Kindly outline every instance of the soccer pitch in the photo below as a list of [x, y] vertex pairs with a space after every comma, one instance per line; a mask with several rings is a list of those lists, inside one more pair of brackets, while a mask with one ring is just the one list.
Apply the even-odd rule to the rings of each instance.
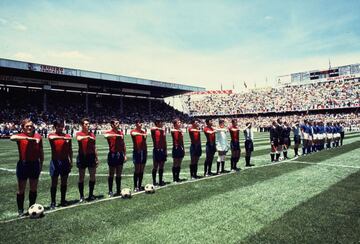
[[[360, 236], [360, 133], [346, 133], [343, 147], [320, 152], [275, 164], [270, 164], [269, 149], [269, 133], [256, 133], [254, 143], [255, 150], [251, 162], [257, 166], [245, 170], [243, 140], [241, 140], [242, 155], [239, 164], [241, 171], [194, 181], [189, 180], [179, 184], [172, 183], [172, 158], [170, 154], [166, 163], [164, 177], [166, 182], [171, 182], [165, 187], [157, 190], [155, 194], [136, 194], [131, 199], [107, 198], [107, 159], [108, 146], [106, 140], [101, 136], [97, 136], [97, 146], [100, 161], [94, 195], [103, 196], [100, 200], [86, 204], [75, 204], [68, 208], [59, 208], [40, 219], [17, 219], [15, 169], [18, 158], [16, 143], [0, 139], [0, 201], [0, 225], [1, 243], [22, 243], [30, 240], [34, 243], [47, 243], [51, 242], [76, 243], [156, 243], [235, 243], [359, 243]], [[48, 208], [50, 202], [50, 178], [48, 171], [50, 156], [50, 149], [48, 141], [44, 139], [45, 162], [39, 184], [37, 202]], [[133, 187], [132, 141], [127, 135], [126, 140], [128, 160], [124, 165], [122, 187]], [[68, 184], [67, 201], [79, 200], [77, 185], [77, 169], [74, 165]], [[184, 136], [186, 153], [182, 166], [181, 177], [189, 179], [189, 136]], [[152, 155], [152, 144], [148, 138], [148, 157], [143, 184], [151, 183]], [[202, 176], [205, 157], [205, 137], [202, 132], [203, 154], [199, 162], [198, 174]], [[85, 196], [88, 191], [88, 175], [85, 180]], [[73, 141], [74, 157], [77, 153], [77, 143]], [[225, 169], [230, 167], [229, 152]], [[58, 189], [57, 202], [60, 203], [60, 190]], [[172, 140], [168, 137], [169, 154]], [[293, 157], [293, 150], [289, 150], [289, 157]], [[213, 164], [213, 172], [216, 167], [216, 157]], [[26, 194], [25, 206], [29, 205]]]

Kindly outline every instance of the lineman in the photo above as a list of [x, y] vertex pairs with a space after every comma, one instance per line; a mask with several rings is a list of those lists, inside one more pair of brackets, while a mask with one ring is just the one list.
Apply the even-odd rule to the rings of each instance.
[[250, 122], [249, 122], [247, 123], [246, 124], [246, 128], [242, 131], [244, 132], [245, 144], [244, 142], [246, 154], [245, 159], [246, 165], [244, 166], [249, 167], [253, 166], [255, 165], [250, 163], [251, 158], [251, 154], [254, 149], [253, 144], [253, 133], [251, 128], [252, 126]]
[[292, 127], [293, 132], [294, 136], [294, 151], [295, 157], [298, 157], [299, 156], [298, 152], [299, 146], [301, 142], [301, 138], [300, 133], [301, 133], [299, 125], [299, 123], [297, 120], [294, 125]]
[[290, 137], [291, 129], [286, 121], [285, 120], [282, 132], [283, 144], [283, 151], [284, 159], [288, 159], [288, 155], [287, 155], [289, 147], [290, 147], [291, 143]]
[[269, 130], [270, 134], [270, 139], [271, 149], [270, 154], [271, 158], [271, 162], [275, 162], [275, 156], [277, 153], [277, 149], [279, 140], [279, 136], [276, 128], [277, 124], [275, 120], [274, 120]]

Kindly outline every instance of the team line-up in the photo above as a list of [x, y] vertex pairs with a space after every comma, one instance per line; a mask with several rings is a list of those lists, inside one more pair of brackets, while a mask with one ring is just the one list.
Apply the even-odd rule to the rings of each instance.
[[[226, 127], [224, 119], [219, 119], [216, 129], [211, 119], [207, 119], [201, 131], [198, 119], [193, 119], [188, 129], [191, 143], [190, 148], [191, 161], [189, 166], [191, 179], [198, 179], [198, 161], [202, 154], [201, 137], [202, 130], [206, 136], [206, 156], [204, 164], [204, 176], [226, 173], [225, 166], [225, 159], [227, 152], [231, 150], [231, 171], [237, 171], [241, 169], [237, 167], [240, 157], [240, 130], [244, 135], [245, 159], [245, 167], [255, 166], [250, 163], [253, 150], [253, 134], [251, 122], [247, 123], [245, 128], [239, 128], [237, 119], [232, 119], [230, 127]], [[287, 153], [291, 143], [290, 136], [292, 130], [294, 135], [294, 149], [295, 157], [299, 156], [298, 150], [302, 140], [302, 149], [303, 155], [341, 145], [344, 137], [344, 128], [338, 123], [329, 123], [325, 124], [321, 121], [310, 122], [305, 120], [301, 125], [297, 122], [291, 125], [279, 119], [272, 122], [270, 129], [271, 163], [288, 158]], [[29, 206], [35, 204], [37, 196], [37, 187], [44, 160], [43, 144], [41, 135], [35, 132], [35, 127], [31, 119], [24, 119], [21, 123], [21, 133], [12, 135], [10, 139], [17, 142], [19, 154], [19, 159], [16, 169], [16, 174], [18, 183], [17, 204], [19, 216], [27, 214], [24, 210], [25, 189], [28, 179], [30, 184], [29, 199]], [[64, 132], [65, 124], [63, 120], [57, 120], [53, 122], [54, 130], [48, 137], [51, 148], [50, 174], [51, 178], [51, 201], [50, 208], [54, 209], [56, 205], [56, 194], [59, 175], [61, 179], [60, 191], [61, 195], [61, 201], [60, 206], [67, 206], [66, 196], [67, 186], [67, 180], [73, 164], [72, 137]], [[75, 134], [79, 146], [76, 164], [79, 173], [78, 188], [80, 196], [80, 203], [85, 201], [84, 194], [84, 181], [86, 168], [89, 173], [89, 195], [87, 201], [95, 200], [94, 191], [96, 179], [96, 169], [99, 163], [96, 145], [96, 135], [89, 130], [90, 126], [90, 120], [85, 118], [80, 122], [81, 130]], [[107, 161], [109, 167], [108, 182], [108, 197], [121, 196], [121, 176], [124, 163], [127, 159], [126, 149], [123, 132], [120, 128], [120, 119], [111, 119], [110, 124], [112, 129], [103, 133], [109, 145]], [[135, 122], [135, 128], [130, 133], [133, 143], [132, 157], [134, 165], [133, 179], [134, 183], [134, 191], [140, 191], [144, 190], [142, 183], [145, 165], [147, 161], [147, 145], [146, 140], [148, 135], [142, 127], [142, 121], [138, 118]], [[152, 173], [153, 185], [162, 186], [166, 184], [163, 179], [164, 165], [167, 160], [167, 148], [166, 135], [162, 119], [156, 119], [151, 130], [151, 136], [153, 143], [153, 166]], [[173, 143], [172, 152], [173, 163], [172, 172], [174, 182], [180, 182], [181, 163], [185, 155], [185, 150], [183, 137], [182, 122], [178, 119], [174, 119], [171, 134]], [[216, 151], [218, 153], [216, 174], [211, 170]], [[116, 190], [113, 194], [113, 185], [115, 177]], [[228, 134], [230, 134], [230, 145], [228, 141]], [[157, 173], [160, 179], [157, 183]]]

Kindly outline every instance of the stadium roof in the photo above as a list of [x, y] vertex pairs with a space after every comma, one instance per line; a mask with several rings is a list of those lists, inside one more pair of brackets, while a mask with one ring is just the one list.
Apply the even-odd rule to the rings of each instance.
[[190, 92], [196, 92], [205, 91], [205, 88], [153, 80], [139, 78], [98, 72], [76, 69], [19, 61], [0, 58], [0, 81], [4, 81], [8, 84], [11, 83], [44, 87], [45, 89], [60, 88], [69, 88], [73, 89], [93, 91], [98, 93], [102, 92], [138, 95], [159, 98], [172, 96]]

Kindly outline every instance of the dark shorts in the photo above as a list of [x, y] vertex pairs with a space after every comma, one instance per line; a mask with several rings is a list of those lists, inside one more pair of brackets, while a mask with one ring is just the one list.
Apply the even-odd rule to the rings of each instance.
[[77, 157], [77, 167], [80, 168], [91, 168], [96, 167], [96, 158], [95, 154], [80, 155], [80, 153]]
[[345, 133], [344, 132], [340, 132], [341, 139], [344, 139]]
[[184, 149], [181, 147], [173, 147], [172, 152], [172, 157], [175, 158], [183, 158], [185, 154]]
[[190, 154], [191, 156], [200, 157], [202, 155], [202, 151], [201, 144], [195, 145], [196, 144], [191, 144], [190, 149]]
[[51, 160], [49, 170], [51, 178], [52, 177], [58, 177], [59, 175], [63, 177], [63, 176], [67, 176], [70, 172], [71, 171], [70, 162], [67, 160]]
[[17, 162], [16, 173], [17, 178], [21, 180], [34, 179], [38, 179], [40, 175], [40, 161], [23, 161], [21, 160]]
[[271, 141], [271, 145], [275, 146], [273, 147], [278, 147], [279, 143], [279, 139], [277, 138], [273, 138]]
[[206, 143], [206, 154], [209, 154], [214, 155], [216, 151], [216, 146], [214, 142], [214, 144]]
[[278, 145], [284, 145], [284, 138], [279, 138], [278, 144], [279, 143]]
[[153, 160], [156, 162], [165, 162], [167, 159], [167, 155], [165, 150], [161, 149], [155, 149], [154, 147], [153, 152]]
[[240, 150], [240, 145], [239, 141], [231, 141], [230, 146], [231, 146], [231, 150], [237, 151]]
[[136, 164], [146, 164], [147, 158], [147, 151], [143, 150], [141, 151], [133, 151], [133, 163]]
[[245, 143], [245, 148], [246, 152], [252, 152], [254, 149], [253, 145], [253, 141], [249, 140], [246, 140]]
[[125, 159], [124, 154], [123, 152], [118, 152], [112, 153], [114, 152], [109, 152], [108, 155], [107, 160], [109, 168], [110, 167], [116, 167], [122, 165], [123, 165]]
[[282, 144], [287, 146], [288, 149], [290, 147], [291, 143], [291, 142], [290, 138], [284, 138], [284, 143]]
[[294, 136], [294, 143], [296, 144], [300, 144], [301, 142], [301, 138], [298, 134], [298, 136]]

